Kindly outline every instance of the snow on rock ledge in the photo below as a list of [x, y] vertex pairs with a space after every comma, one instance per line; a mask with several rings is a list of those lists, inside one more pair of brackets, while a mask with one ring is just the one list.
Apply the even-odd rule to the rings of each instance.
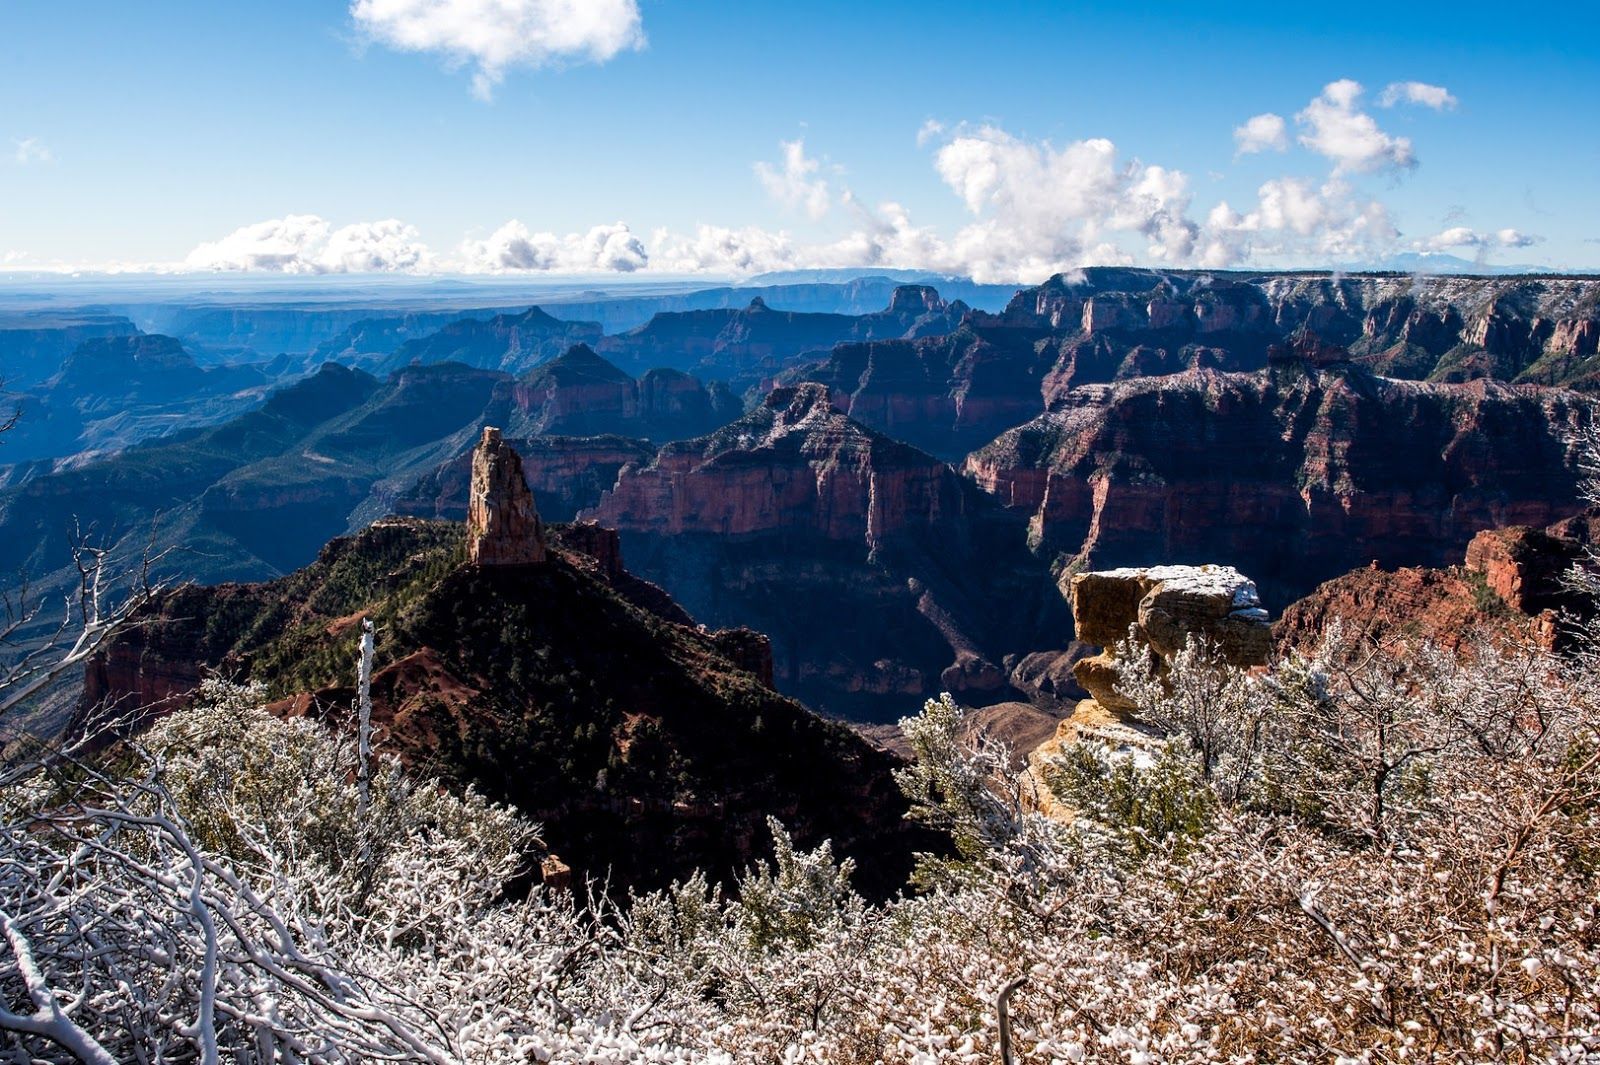
[[1254, 583], [1232, 567], [1208, 566], [1161, 566], [1082, 573], [1072, 577], [1070, 589], [1078, 640], [1106, 648], [1108, 652], [1079, 662], [1073, 673], [1099, 704], [1115, 711], [1133, 709], [1115, 690], [1115, 670], [1109, 648], [1128, 638], [1147, 645], [1163, 660], [1179, 652], [1191, 635], [1211, 641], [1231, 665], [1245, 667], [1266, 663], [1271, 647], [1271, 628]]
[[1072, 812], [1059, 804], [1046, 783], [1046, 768], [1071, 744], [1084, 740], [1105, 744], [1117, 757], [1145, 758], [1162, 736], [1159, 730], [1135, 716], [1136, 707], [1117, 691], [1116, 661], [1110, 650], [1123, 639], [1146, 644], [1163, 663], [1183, 648], [1190, 635], [1211, 641], [1231, 665], [1243, 668], [1267, 663], [1271, 648], [1271, 627], [1254, 583], [1232, 567], [1205, 565], [1128, 568], [1077, 574], [1071, 578], [1070, 589], [1077, 639], [1103, 647], [1102, 653], [1076, 662], [1072, 673], [1092, 698], [1079, 702], [1072, 715], [1061, 722], [1054, 736], [1029, 753], [1024, 777], [1027, 800], [1047, 815], [1071, 820]]

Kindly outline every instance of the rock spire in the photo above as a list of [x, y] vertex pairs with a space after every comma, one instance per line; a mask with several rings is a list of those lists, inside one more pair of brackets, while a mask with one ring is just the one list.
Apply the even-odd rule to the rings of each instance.
[[543, 562], [546, 556], [544, 533], [523, 469], [520, 455], [503, 440], [500, 428], [485, 427], [479, 443], [473, 452], [468, 514], [468, 542], [470, 562], [479, 566], [527, 565]]

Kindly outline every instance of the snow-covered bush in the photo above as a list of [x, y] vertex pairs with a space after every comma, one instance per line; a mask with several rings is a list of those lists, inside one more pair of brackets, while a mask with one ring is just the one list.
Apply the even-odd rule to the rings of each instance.
[[8, 1009], [0, 1018], [12, 1059], [116, 1061], [593, 1061], [678, 1060], [678, 1052], [630, 1031], [627, 1007], [642, 999], [605, 949], [607, 934], [597, 914], [539, 891], [508, 898], [534, 836], [533, 825], [471, 793], [457, 797], [386, 762], [375, 776], [370, 814], [358, 817], [354, 745], [307, 721], [279, 721], [260, 709], [261, 692], [212, 682], [191, 711], [160, 722], [107, 767], [69, 759], [12, 772], [0, 799], [0, 920], [7, 944], [0, 979]]
[[[1600, 1054], [1600, 677], [1591, 654], [1563, 657], [1484, 638], [1457, 655], [1429, 647], [1377, 648], [1336, 630], [1319, 650], [1247, 676], [1196, 644], [1159, 674], [1133, 663], [1120, 674], [1144, 714], [1172, 735], [1135, 756], [1089, 744], [1068, 747], [1040, 774], [1019, 775], [1002, 744], [965, 740], [964, 711], [946, 696], [902, 724], [917, 757], [898, 777], [919, 821], [949, 834], [951, 848], [921, 861], [915, 886], [886, 904], [868, 904], [849, 885], [852, 863], [825, 846], [802, 849], [774, 822], [774, 856], [725, 886], [697, 874], [670, 888], [618, 901], [525, 889], [535, 826], [474, 794], [455, 795], [380, 758], [365, 811], [356, 791], [356, 746], [320, 726], [267, 715], [258, 691], [213, 683], [192, 711], [171, 716], [110, 758], [56, 760], [10, 771], [0, 789], [0, 1049], [9, 1061], [853, 1062], [997, 1062], [1007, 1032], [1015, 1062], [1591, 1061]], [[1040, 776], [1071, 819], [1040, 813]]]

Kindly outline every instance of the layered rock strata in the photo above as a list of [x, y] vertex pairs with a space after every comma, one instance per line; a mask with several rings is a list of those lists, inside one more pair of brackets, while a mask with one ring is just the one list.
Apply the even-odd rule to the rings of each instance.
[[959, 517], [963, 504], [959, 481], [943, 463], [908, 446], [866, 429], [832, 408], [827, 391], [816, 384], [773, 390], [759, 409], [714, 434], [662, 448], [649, 464], [622, 471], [614, 488], [585, 516], [627, 532], [636, 530], [664, 534], [707, 533], [736, 537], [779, 530], [812, 532], [828, 540], [875, 545], [912, 525], [932, 526]]
[[1042, 550], [1060, 557], [1066, 572], [1151, 563], [1216, 561], [1250, 571], [1273, 602], [1290, 602], [1333, 576], [1375, 559], [1384, 565], [1450, 565], [1482, 529], [1518, 524], [1541, 527], [1580, 510], [1579, 437], [1595, 416], [1595, 401], [1575, 393], [1477, 382], [1461, 385], [1424, 384], [1379, 378], [1339, 358], [1337, 351], [1308, 340], [1278, 353], [1269, 369], [1245, 375], [1202, 371], [1076, 389], [1065, 405], [1005, 434], [967, 458], [965, 471], [1002, 504], [1029, 515], [1031, 540]]
[[1270, 365], [1273, 348], [1308, 338], [1343, 351], [1352, 362], [1385, 377], [1452, 382], [1486, 378], [1518, 383], [1600, 389], [1600, 282], [1592, 278], [1415, 277], [1404, 275], [1267, 274], [1091, 268], [1019, 291], [1002, 313], [968, 312], [947, 336], [889, 338], [842, 344], [815, 366], [791, 371], [791, 375], [828, 384], [852, 418], [949, 459], [1042, 412], [1071, 404], [1073, 391], [1084, 386], [1205, 369], [1249, 373]]
[[760, 407], [712, 435], [665, 446], [647, 463], [620, 471], [616, 485], [584, 516], [620, 530], [632, 565], [678, 597], [696, 615], [718, 625], [747, 625], [772, 636], [776, 684], [783, 690], [832, 712], [860, 719], [895, 720], [918, 700], [945, 690], [1004, 699], [1012, 694], [1003, 659], [1045, 647], [1039, 636], [1066, 628], [1066, 609], [1043, 561], [1025, 550], [1022, 522], [979, 496], [939, 459], [864, 427], [833, 407], [823, 385], [805, 384], [774, 390]]

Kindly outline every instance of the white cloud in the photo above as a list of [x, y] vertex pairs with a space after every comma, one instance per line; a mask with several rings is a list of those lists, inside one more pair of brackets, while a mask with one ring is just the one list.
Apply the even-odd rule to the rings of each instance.
[[1331, 83], [1295, 117], [1305, 131], [1299, 137], [1300, 143], [1335, 162], [1335, 174], [1348, 172], [1371, 173], [1388, 170], [1398, 171], [1415, 167], [1417, 161], [1409, 138], [1393, 136], [1384, 132], [1370, 115], [1358, 109], [1357, 104], [1364, 90], [1357, 81], [1343, 79]]
[[605, 62], [625, 50], [642, 47], [644, 40], [637, 0], [353, 0], [349, 11], [358, 28], [374, 40], [401, 51], [440, 53], [453, 66], [473, 66], [473, 94], [488, 100], [509, 69], [519, 66], [535, 68], [562, 61]]
[[244, 226], [217, 241], [200, 244], [188, 254], [184, 266], [192, 270], [276, 272], [298, 274], [405, 272], [428, 268], [431, 255], [414, 228], [395, 219], [348, 225], [335, 230], [326, 220], [314, 215], [291, 215]]
[[[783, 232], [703, 226], [690, 238], [656, 234], [651, 268], [736, 274], [796, 266], [902, 266], [965, 274], [981, 281], [1028, 283], [1085, 265], [1152, 261], [1219, 269], [1255, 260], [1339, 262], [1380, 257], [1394, 250], [1400, 234], [1385, 204], [1358, 191], [1344, 175], [1414, 165], [1409, 142], [1386, 135], [1357, 106], [1362, 90], [1355, 82], [1334, 82], [1300, 117], [1311, 145], [1332, 160], [1331, 174], [1323, 180], [1283, 175], [1260, 184], [1254, 202], [1238, 211], [1224, 201], [1199, 220], [1193, 217], [1191, 179], [1182, 170], [1120, 157], [1114, 142], [1096, 137], [1064, 144], [1025, 140], [995, 126], [923, 127], [919, 140], [942, 139], [934, 155], [935, 171], [973, 218], [950, 236], [913, 223], [909, 211], [894, 202], [870, 209], [843, 188], [835, 199], [855, 221], [845, 234], [825, 242], [799, 245]], [[804, 205], [807, 182], [820, 180], [798, 144], [785, 146], [788, 165], [762, 174], [763, 183], [784, 203]], [[1237, 130], [1236, 144], [1259, 151], [1287, 145], [1287, 124], [1279, 115], [1258, 115]]]
[[1504, 228], [1492, 233], [1484, 233], [1465, 226], [1453, 226], [1414, 244], [1419, 250], [1432, 251], [1469, 248], [1487, 249], [1496, 248], [1525, 248], [1541, 242], [1543, 237], [1524, 233], [1513, 228]]
[[1268, 112], [1252, 117], [1233, 131], [1237, 154], [1241, 155], [1269, 151], [1282, 152], [1287, 150], [1288, 144], [1285, 121], [1282, 116]]
[[460, 267], [469, 272], [503, 273], [508, 272], [633, 272], [644, 269], [649, 263], [649, 256], [643, 244], [623, 222], [596, 226], [583, 233], [574, 233], [561, 236], [547, 232], [531, 232], [519, 220], [510, 220], [483, 241], [467, 241], [462, 245]]
[[36, 137], [28, 137], [14, 140], [14, 160], [21, 165], [27, 165], [37, 163], [47, 163], [53, 161], [53, 152]]
[[240, 227], [219, 241], [203, 243], [190, 252], [185, 262], [193, 268], [203, 270], [252, 270], [295, 273], [315, 272], [310, 262], [315, 248], [324, 243], [330, 230], [329, 223], [316, 215], [292, 215]]
[[668, 273], [710, 273], [724, 276], [752, 274], [794, 266], [796, 262], [796, 250], [786, 233], [769, 231], [756, 226], [732, 228], [701, 224], [692, 235], [674, 235], [665, 230], [656, 231], [652, 241], [655, 250], [652, 259], [654, 267]]
[[1305, 179], [1288, 177], [1269, 180], [1259, 187], [1255, 207], [1242, 215], [1224, 201], [1212, 209], [1199, 239], [1196, 260], [1204, 268], [1223, 268], [1263, 256], [1326, 262], [1335, 262], [1374, 257], [1391, 249], [1399, 233], [1387, 208], [1380, 201], [1359, 197], [1348, 184], [1335, 177], [1319, 186]]
[[886, 202], [872, 210], [847, 191], [844, 203], [858, 221], [858, 229], [816, 250], [819, 263], [825, 266], [874, 266], [950, 270], [955, 260], [949, 247], [932, 229], [914, 225], [907, 209], [897, 202]]
[[1420, 242], [1420, 246], [1428, 250], [1440, 250], [1454, 248], [1482, 246], [1485, 239], [1483, 235], [1467, 226], [1454, 226], [1446, 229]]
[[[902, 203], [866, 205], [843, 185], [842, 171], [808, 156], [802, 139], [781, 143], [781, 160], [755, 164], [753, 173], [774, 200], [815, 220], [834, 218], [829, 235], [801, 243], [783, 229], [702, 223], [687, 232], [658, 229], [646, 241], [622, 221], [566, 234], [535, 230], [514, 219], [482, 238], [468, 239], [448, 258], [434, 259], [415, 229], [395, 219], [335, 227], [316, 215], [292, 215], [251, 225], [196, 248], [180, 268], [308, 273], [410, 271], [710, 274], [728, 276], [805, 267], [904, 267], [971, 276], [980, 282], [1031, 283], [1088, 265], [1148, 261], [1213, 269], [1256, 263], [1337, 263], [1380, 258], [1406, 245], [1417, 249], [1526, 247], [1541, 239], [1510, 228], [1481, 234], [1448, 215], [1443, 233], [1404, 245], [1386, 204], [1361, 191], [1359, 174], [1394, 172], [1417, 164], [1408, 140], [1387, 135], [1360, 107], [1363, 89], [1356, 81], [1334, 81], [1296, 117], [1302, 143], [1331, 160], [1324, 178], [1283, 175], [1262, 182], [1249, 203], [1219, 202], [1197, 215], [1190, 176], [1182, 170], [1121, 156], [1112, 140], [1094, 137], [1059, 145], [1019, 137], [999, 127], [923, 123], [917, 139], [935, 143], [933, 170], [971, 217], [952, 232], [917, 224]], [[1233, 131], [1240, 152], [1287, 148], [1288, 128], [1282, 116], [1263, 112]]]
[[1173, 263], [1185, 263], [1192, 257], [1199, 230], [1186, 216], [1191, 202], [1187, 176], [1182, 172], [1151, 164], [1143, 169], [1132, 183], [1111, 220], [1113, 227], [1135, 230], [1148, 239], [1147, 249], [1152, 258]]
[[1266, 181], [1258, 191], [1259, 202], [1257, 209], [1251, 215], [1250, 229], [1288, 231], [1300, 236], [1310, 236], [1324, 226], [1330, 216], [1330, 204], [1323, 194], [1304, 179], [1283, 178]]
[[991, 125], [960, 132], [936, 152], [935, 169], [977, 219], [951, 241], [950, 255], [978, 278], [989, 280], [1032, 280], [1079, 265], [1101, 254], [1125, 255], [1109, 237], [1119, 232], [1143, 236], [1153, 259], [1180, 261], [1190, 258], [1199, 229], [1186, 216], [1191, 200], [1185, 173], [1135, 160], [1120, 163], [1114, 143], [1102, 137], [1077, 141], [1058, 148], [1046, 142], [1027, 142]]
[[1403, 102], [1421, 105], [1437, 110], [1455, 109], [1459, 100], [1444, 87], [1416, 81], [1390, 83], [1383, 91], [1379, 99], [1380, 105], [1387, 108]]
[[324, 272], [341, 273], [363, 273], [409, 271], [425, 268], [430, 256], [416, 228], [394, 219], [375, 222], [351, 224], [334, 231], [316, 259]]
[[923, 147], [928, 143], [942, 136], [945, 132], [946, 128], [943, 123], [931, 118], [924, 121], [917, 134], [916, 141], [918, 147]]
[[802, 209], [814, 220], [822, 218], [829, 211], [831, 196], [827, 181], [817, 175], [821, 164], [806, 156], [803, 139], [781, 142], [783, 161], [781, 169], [765, 161], [754, 163], [754, 169], [762, 185], [772, 199], [790, 209]]

